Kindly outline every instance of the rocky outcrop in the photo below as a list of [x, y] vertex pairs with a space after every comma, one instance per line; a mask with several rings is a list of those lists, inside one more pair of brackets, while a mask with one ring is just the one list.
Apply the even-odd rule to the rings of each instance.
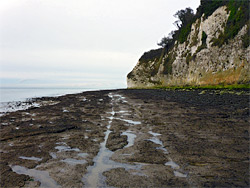
[[127, 84], [128, 88], [141, 87], [150, 87], [158, 85], [162, 86], [181, 85], [201, 85], [224, 84], [246, 83], [250, 81], [249, 71], [250, 61], [250, 46], [244, 47], [243, 42], [243, 38], [249, 28], [247, 25], [243, 26], [236, 36], [221, 46], [214, 45], [215, 41], [219, 39], [220, 34], [224, 32], [225, 28], [230, 13], [225, 5], [217, 9], [214, 13], [207, 18], [203, 15], [192, 24], [191, 31], [184, 43], [182, 43], [176, 41], [174, 46], [167, 54], [162, 48], [162, 54], [152, 60], [146, 61], [139, 61], [132, 71], [127, 75]]

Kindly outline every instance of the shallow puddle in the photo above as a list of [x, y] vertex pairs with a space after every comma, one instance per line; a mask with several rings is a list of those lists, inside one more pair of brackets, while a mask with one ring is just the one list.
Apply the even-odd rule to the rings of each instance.
[[125, 99], [125, 97], [123, 97], [123, 96], [119, 94], [116, 94], [112, 96], [114, 97], [118, 97], [120, 99]]
[[117, 113], [128, 113], [130, 111], [121, 110]]
[[74, 151], [78, 152], [81, 151], [77, 148], [72, 148], [68, 146], [57, 146], [54, 148], [58, 150], [58, 152], [67, 151]]
[[135, 121], [126, 119], [118, 118], [114, 118], [122, 121], [124, 121], [130, 124], [137, 125], [141, 124], [141, 122], [139, 121]]
[[20, 156], [19, 158], [23, 159], [28, 160], [41, 161], [42, 159], [43, 158], [34, 157], [30, 157]]
[[166, 162], [165, 165], [167, 166], [171, 166], [171, 168], [175, 169], [179, 169], [180, 167], [180, 166], [171, 160], [171, 161]]
[[168, 154], [168, 152], [166, 148], [164, 148], [162, 141], [155, 137], [151, 138], [146, 140], [148, 140], [156, 144], [161, 145], [161, 147], [156, 147], [156, 149], [162, 150], [164, 154]]
[[161, 142], [158, 138], [154, 137], [152, 138], [146, 140], [148, 140], [156, 144], [163, 146], [162, 140]]
[[115, 112], [113, 111], [109, 112], [107, 113], [110, 113], [113, 117], [115, 114]]
[[70, 138], [70, 135], [63, 135], [62, 138], [64, 140], [66, 140]]
[[150, 131], [148, 133], [154, 136], [154, 137], [158, 136], [162, 135], [161, 134]]
[[128, 101], [127, 100], [123, 100], [127, 98], [123, 96], [118, 94], [116, 94], [112, 96], [119, 98], [117, 99], [121, 101], [124, 103], [128, 103]]
[[78, 156], [84, 158], [88, 156], [88, 153], [78, 153]]
[[186, 178], [187, 176], [188, 175], [177, 171], [174, 171], [174, 175], [177, 177], [181, 177]]
[[134, 145], [134, 141], [136, 137], [137, 136], [129, 131], [126, 131], [121, 134], [122, 135], [126, 135], [127, 137], [128, 144], [123, 148], [126, 148]]
[[[108, 164], [109, 160], [109, 159], [113, 153], [114, 152], [112, 152], [106, 148], [106, 145], [108, 137], [111, 132], [109, 129], [110, 129], [112, 120], [115, 113], [113, 109], [112, 110], [111, 115], [112, 115], [110, 118], [109, 124], [107, 127], [108, 129], [105, 133], [105, 137], [104, 142], [101, 143], [100, 148], [100, 149], [97, 156], [94, 159], [94, 166], [89, 166], [87, 170], [88, 170], [88, 172], [84, 178], [83, 176], [83, 180], [84, 182], [86, 187], [95, 187], [104, 186], [105, 184], [105, 177], [101, 174], [105, 171], [108, 170], [111, 166]], [[113, 99], [113, 97], [109, 95], [110, 98]]]
[[78, 160], [70, 158], [66, 158], [68, 159], [61, 160], [61, 162], [65, 162], [71, 165], [84, 164], [88, 163], [87, 162], [86, 160]]
[[169, 154], [168, 150], [166, 148], [162, 147], [157, 147], [156, 149], [162, 150], [164, 154]]
[[57, 157], [57, 155], [53, 152], [51, 152], [50, 155], [53, 159], [56, 159]]
[[[100, 145], [100, 149], [97, 155], [94, 159], [94, 165], [87, 168], [88, 172], [83, 178], [83, 182], [85, 183], [85, 187], [107, 187], [105, 180], [106, 178], [103, 176], [103, 172], [116, 168], [124, 168], [127, 170], [131, 170], [139, 171], [143, 165], [139, 164], [134, 165], [119, 163], [115, 162], [110, 159], [113, 153], [113, 152], [106, 148], [106, 145], [108, 137], [111, 132], [110, 130], [112, 122], [114, 118], [115, 117], [113, 117], [115, 113], [113, 108], [112, 107], [111, 117], [109, 117], [110, 120], [108, 126], [107, 124], [107, 129], [108, 129], [105, 133], [105, 137], [104, 141]], [[128, 134], [129, 144], [130, 145], [132, 145], [134, 139], [136, 135], [135, 135], [131, 133], [127, 132], [123, 134]], [[113, 95], [109, 94], [110, 99], [111, 97], [111, 103], [113, 107], [114, 100], [115, 100]], [[114, 96], [118, 97], [118, 94]]]
[[39, 181], [41, 183], [40, 187], [43, 188], [57, 188], [61, 187], [61, 186], [57, 184], [57, 182], [50, 177], [48, 172], [46, 171], [42, 171], [34, 169], [28, 169], [24, 167], [20, 166], [11, 166], [12, 170], [18, 174], [24, 174], [33, 177], [35, 181]]

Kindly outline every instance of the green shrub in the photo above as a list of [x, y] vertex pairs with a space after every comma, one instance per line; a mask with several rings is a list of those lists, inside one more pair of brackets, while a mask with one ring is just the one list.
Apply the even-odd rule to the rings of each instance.
[[195, 32], [191, 40], [192, 41], [190, 45], [190, 46], [194, 46], [198, 44], [198, 37], [199, 29], [201, 21], [200, 17], [198, 20], [198, 21], [195, 26]]
[[146, 63], [150, 61], [158, 61], [160, 58], [163, 50], [165, 49], [162, 48], [158, 48], [160, 49], [151, 50], [147, 52], [144, 53], [139, 60], [141, 64], [142, 63]]
[[201, 37], [202, 43], [202, 45], [198, 47], [194, 55], [194, 59], [195, 58], [197, 53], [206, 48], [207, 48], [207, 46], [206, 42], [207, 36], [205, 32], [203, 30], [202, 35], [202, 39]]
[[154, 65], [152, 70], [151, 71], [151, 76], [154, 76], [158, 73], [160, 65], [162, 61], [163, 57], [165, 54], [164, 47], [163, 50], [162, 50], [160, 58], [158, 59], [157, 60]]
[[202, 45], [206, 45], [207, 34], [203, 31], [202, 32], [202, 36], [201, 41], [202, 39]]
[[221, 6], [222, 6], [228, 3], [228, 0], [201, 0], [201, 4], [200, 5], [197, 9], [197, 14], [196, 12], [197, 17], [201, 17], [203, 13], [205, 15], [205, 19], [206, 18], [211, 15], [212, 15], [215, 10]]
[[248, 24], [247, 31], [245, 34], [245, 35], [242, 36], [242, 43], [244, 48], [245, 48], [249, 47], [250, 43], [250, 28]]
[[[230, 12], [226, 25], [224, 32], [225, 33], [221, 33], [218, 38], [213, 41], [213, 46], [217, 46], [221, 47], [224, 43], [228, 43], [229, 40], [234, 38], [242, 28], [245, 25], [249, 23], [249, 12], [250, 14], [249, 7], [249, 2], [247, 1], [240, 1], [230, 0], [227, 4], [227, 10], [230, 11]], [[244, 46], [247, 45], [248, 41], [247, 36], [246, 39]]]
[[189, 34], [191, 31], [191, 29], [192, 23], [190, 23], [184, 27], [180, 29], [180, 33], [178, 39], [178, 40], [181, 44], [185, 42], [186, 40], [187, 42], [187, 38]]
[[167, 57], [164, 61], [164, 62], [163, 66], [164, 64], [163, 74], [172, 74], [172, 65], [176, 58], [176, 54], [174, 53], [169, 53]]

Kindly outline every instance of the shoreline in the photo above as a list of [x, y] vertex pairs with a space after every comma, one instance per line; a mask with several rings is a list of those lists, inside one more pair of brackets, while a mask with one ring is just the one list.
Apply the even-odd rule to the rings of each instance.
[[[76, 94], [69, 94], [57, 97], [46, 97], [36, 98], [37, 102], [44, 105], [24, 110], [9, 113], [1, 117], [1, 140], [0, 155], [1, 187], [38, 187], [45, 182], [37, 177], [42, 174], [44, 178], [54, 185], [65, 187], [69, 186], [82, 187], [92, 183], [86, 179], [91, 172], [92, 166], [97, 165], [96, 174], [102, 174], [102, 185], [118, 187], [127, 186], [133, 187], [142, 186], [147, 187], [151, 186], [155, 187], [212, 186], [249, 186], [249, 147], [249, 135], [248, 131], [249, 119], [249, 93], [245, 91], [239, 95], [228, 92], [221, 93], [214, 91], [195, 90], [191, 91], [169, 90], [154, 90], [119, 89], [115, 90], [108, 90], [88, 91]], [[98, 163], [98, 156], [102, 156], [106, 159], [106, 163]], [[106, 152], [101, 154], [101, 149]], [[92, 181], [97, 181], [95, 177]]]
[[21, 88], [15, 87], [1, 87], [0, 89], [1, 99], [0, 103], [9, 102], [25, 101], [31, 99], [35, 98], [48, 97], [56, 97], [68, 94], [75, 94], [80, 93], [86, 91], [100, 90], [102, 88], [95, 88], [97, 89], [91, 88], [55, 88], [43, 87], [45, 88], [37, 87], [38, 88], [32, 87], [19, 87]]
[[[26, 110], [30, 108], [37, 107], [38, 107], [42, 104], [35, 103], [38, 101], [42, 101], [44, 97], [45, 98], [53, 98], [60, 97], [68, 95], [75, 95], [80, 94], [86, 92], [92, 91], [96, 92], [101, 91], [106, 91], [127, 90], [156, 90], [177, 91], [183, 91], [187, 92], [192, 91], [200, 91], [200, 94], [204, 94], [207, 92], [213, 92], [217, 94], [222, 95], [226, 93], [239, 95], [243, 94], [246, 95], [250, 95], [249, 91], [250, 85], [236, 85], [238, 86], [230, 85], [225, 85], [227, 86], [219, 85], [215, 85], [213, 86], [175, 86], [177, 87], [171, 86], [158, 86], [146, 88], [132, 88], [110, 89], [98, 89], [79, 91], [75, 93], [55, 94], [56, 95], [47, 96], [29, 97], [22, 100], [18, 100], [10, 101], [0, 102], [0, 117], [10, 112], [15, 112], [21, 110]], [[31, 89], [29, 88], [23, 88], [26, 89]], [[42, 89], [44, 88], [40, 88], [38, 89]]]
[[[57, 91], [58, 89], [61, 91], [50, 93], [46, 93], [46, 92], [42, 94], [36, 94], [37, 96], [34, 95], [34, 94], [30, 96], [23, 96], [23, 98], [17, 97], [14, 99], [8, 101], [4, 100], [5, 101], [0, 102], [0, 116], [2, 116], [6, 114], [6, 113], [13, 112], [20, 110], [27, 110], [28, 108], [37, 107], [38, 107], [42, 104], [38, 104], [37, 101], [38, 101], [42, 98], [46, 98], [44, 97], [50, 98], [64, 96], [70, 94], [77, 94], [88, 91], [99, 91], [99, 89], [76, 88], [75, 88], [10, 88], [6, 87], [1, 89], [8, 89], [13, 90], [11, 89], [18, 90], [53, 90]], [[61, 93], [59, 93], [63, 91], [65, 92]], [[66, 93], [69, 92], [70, 90], [70, 93]], [[72, 91], [75, 90], [74, 92]]]

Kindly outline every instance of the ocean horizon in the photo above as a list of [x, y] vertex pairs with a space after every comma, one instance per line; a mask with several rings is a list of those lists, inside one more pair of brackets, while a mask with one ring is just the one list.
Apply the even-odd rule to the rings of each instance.
[[53, 97], [60, 96], [68, 94], [80, 93], [80, 92], [96, 90], [102, 90], [106, 88], [64, 88], [38, 87], [1, 87], [0, 90], [0, 103], [12, 102], [19, 101], [24, 101], [28, 99], [42, 97]]
[[62, 96], [68, 94], [75, 94], [87, 91], [102, 90], [106, 88], [61, 88], [41, 87], [1, 87], [0, 90], [0, 116], [7, 112], [12, 112], [14, 111], [27, 109], [31, 107], [39, 106], [38, 104], [34, 103], [31, 104], [26, 102], [33, 98], [48, 97], [53, 97]]

